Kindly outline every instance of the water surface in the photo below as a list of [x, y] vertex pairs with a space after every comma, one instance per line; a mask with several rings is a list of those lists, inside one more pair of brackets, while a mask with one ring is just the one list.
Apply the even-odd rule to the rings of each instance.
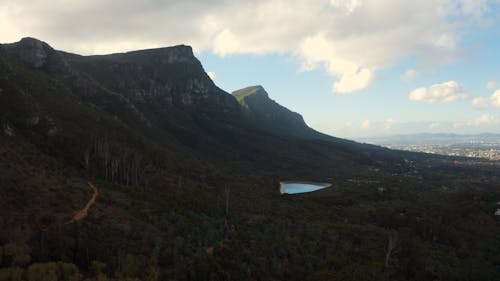
[[285, 182], [280, 182], [280, 193], [283, 194], [295, 194], [302, 193], [311, 192], [323, 189], [331, 186], [331, 184], [327, 183], [306, 182], [290, 181], [283, 181]]

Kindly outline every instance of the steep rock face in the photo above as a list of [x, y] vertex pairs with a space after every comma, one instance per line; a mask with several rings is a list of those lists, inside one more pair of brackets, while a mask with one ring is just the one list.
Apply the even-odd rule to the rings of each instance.
[[308, 127], [301, 115], [286, 108], [277, 103], [273, 100], [269, 98], [268, 94], [262, 86], [253, 86], [238, 90], [232, 93], [241, 105], [243, 109], [245, 117], [256, 126], [267, 131], [274, 134], [300, 137], [307, 138], [312, 138], [317, 136], [317, 132]]
[[34, 69], [43, 71], [74, 94], [97, 107], [110, 113], [134, 128], [153, 128], [181, 137], [181, 141], [196, 139], [196, 135], [208, 126], [231, 126], [230, 123], [241, 119], [241, 109], [234, 97], [218, 88], [206, 74], [200, 62], [195, 58], [191, 47], [182, 45], [178, 46], [107, 55], [89, 56], [82, 56], [55, 50], [46, 43], [33, 38], [23, 38], [20, 42], [2, 45], [7, 54]]
[[[145, 114], [154, 119], [161, 120], [170, 119], [176, 115], [189, 115], [195, 112], [206, 117], [224, 119], [228, 117], [232, 118], [240, 114], [239, 106], [233, 97], [216, 87], [205, 72], [200, 62], [194, 57], [191, 47], [183, 45], [179, 46], [100, 56], [83, 57], [79, 56], [67, 56], [66, 59], [70, 65], [107, 89], [114, 92], [119, 93], [127, 98]], [[156, 114], [150, 114], [153, 110]]]

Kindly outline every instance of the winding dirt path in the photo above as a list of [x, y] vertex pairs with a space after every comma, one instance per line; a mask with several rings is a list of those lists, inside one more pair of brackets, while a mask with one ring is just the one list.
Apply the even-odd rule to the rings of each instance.
[[89, 186], [93, 191], [92, 197], [91, 197], [87, 203], [84, 208], [77, 212], [73, 217], [67, 224], [82, 220], [83, 219], [88, 215], [88, 211], [91, 206], [95, 203], [96, 199], [99, 194], [98, 190], [90, 181], [88, 182], [87, 182]]

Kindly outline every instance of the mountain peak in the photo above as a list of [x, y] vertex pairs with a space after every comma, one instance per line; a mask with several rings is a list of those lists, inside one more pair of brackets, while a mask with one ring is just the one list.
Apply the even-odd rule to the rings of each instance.
[[268, 94], [265, 90], [261, 85], [256, 85], [254, 86], [250, 86], [233, 92], [232, 95], [240, 102], [246, 98], [252, 96], [259, 96], [263, 97], [268, 98]]
[[53, 49], [52, 48], [51, 46], [45, 42], [33, 37], [24, 37], [18, 42], [13, 44], [17, 44], [26, 46], [41, 47]]
[[270, 98], [268, 94], [262, 86], [257, 85], [244, 88], [233, 92], [233, 95], [244, 109], [244, 113], [247, 119], [257, 127], [277, 135], [295, 136], [305, 138], [313, 138], [317, 137], [317, 133], [306, 125], [301, 115], [282, 106]]
[[50, 54], [54, 53], [54, 49], [48, 44], [42, 41], [35, 38], [29, 37], [24, 37], [18, 42], [9, 44], [5, 44], [6, 51], [17, 56], [23, 61], [36, 68], [44, 66]]

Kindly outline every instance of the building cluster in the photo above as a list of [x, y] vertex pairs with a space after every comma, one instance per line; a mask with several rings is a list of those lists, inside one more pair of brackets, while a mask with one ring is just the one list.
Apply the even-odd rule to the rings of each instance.
[[476, 146], [455, 146], [425, 145], [414, 144], [410, 145], [394, 145], [388, 146], [391, 148], [411, 151], [445, 155], [452, 156], [468, 157], [477, 158], [481, 158], [491, 160], [500, 160], [500, 147], [490, 148], [492, 147]]

